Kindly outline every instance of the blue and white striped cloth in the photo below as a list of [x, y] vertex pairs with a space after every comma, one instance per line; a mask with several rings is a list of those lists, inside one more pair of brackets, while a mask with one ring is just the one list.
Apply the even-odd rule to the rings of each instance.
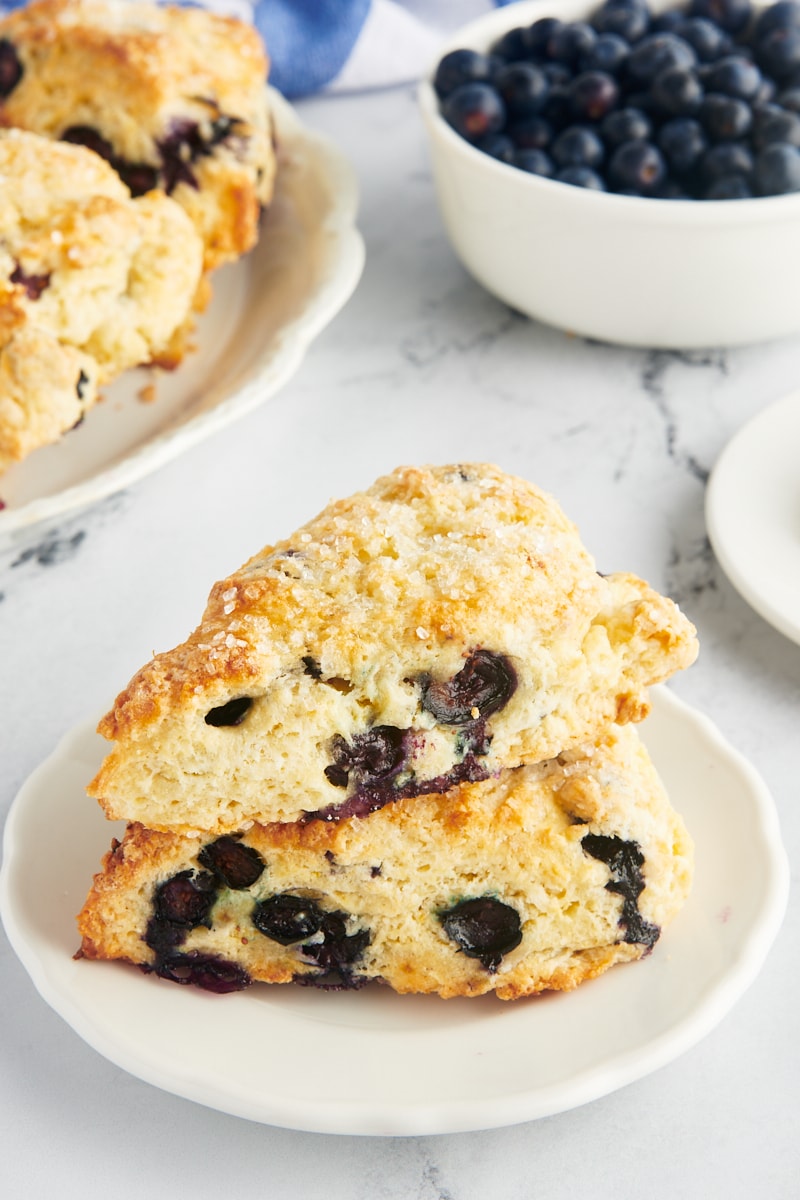
[[[496, 5], [507, 3], [511, 0], [196, 0], [197, 5], [256, 24], [267, 45], [271, 61], [270, 83], [290, 98], [307, 95], [323, 90], [348, 91], [391, 86], [416, 80], [428, 68], [445, 33]], [[22, 6], [25, 0], [0, 0], [0, 13]]]

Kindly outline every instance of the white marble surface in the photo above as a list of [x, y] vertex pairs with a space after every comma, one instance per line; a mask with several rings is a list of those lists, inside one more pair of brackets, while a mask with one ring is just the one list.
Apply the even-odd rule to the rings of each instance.
[[[413, 92], [402, 91], [305, 103], [304, 119], [335, 137], [356, 166], [363, 190], [361, 221], [369, 258], [360, 288], [285, 391], [266, 406], [132, 489], [0, 553], [1, 712], [0, 811], [4, 813], [25, 777], [74, 723], [104, 705], [151, 652], [174, 645], [195, 623], [210, 584], [264, 543], [398, 463], [491, 459], [553, 491], [580, 527], [602, 570], [630, 569], [674, 595], [698, 625], [703, 649], [698, 665], [674, 683], [677, 693], [706, 711], [763, 774], [775, 796], [791, 861], [800, 859], [797, 750], [800, 650], [757, 617], [730, 587], [710, 552], [703, 523], [704, 480], [723, 446], [748, 416], [798, 385], [800, 338], [733, 352], [649, 353], [584, 343], [515, 316], [466, 278], [442, 236]], [[796, 1198], [800, 1193], [800, 1006], [797, 999], [800, 907], [794, 894], [781, 935], [757, 981], [713, 1034], [670, 1066], [600, 1101], [536, 1123], [478, 1134], [392, 1140], [323, 1136], [262, 1127], [193, 1105], [131, 1078], [89, 1049], [41, 1000], [4, 938], [0, 942], [2, 997], [0, 1093], [0, 1176], [27, 1195], [139, 1197], [327, 1197], [333, 1200], [516, 1200], [520, 1198]]]

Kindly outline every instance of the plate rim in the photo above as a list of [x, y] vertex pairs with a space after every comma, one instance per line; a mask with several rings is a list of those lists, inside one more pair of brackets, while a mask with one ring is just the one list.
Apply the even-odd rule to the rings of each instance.
[[22, 785], [8, 812], [3, 839], [3, 860], [0, 866], [0, 917], [11, 945], [44, 1001], [92, 1048], [122, 1070], [166, 1092], [219, 1111], [267, 1125], [300, 1131], [357, 1136], [424, 1136], [466, 1132], [510, 1126], [567, 1111], [597, 1099], [641, 1079], [678, 1058], [713, 1030], [755, 980], [780, 929], [789, 896], [789, 868], [774, 800], [759, 772], [725, 737], [709, 717], [662, 685], [652, 689], [654, 702], [691, 724], [715, 753], [735, 768], [746, 785], [765, 849], [766, 872], [761, 903], [724, 974], [707, 987], [688, 1013], [640, 1047], [632, 1047], [560, 1081], [479, 1101], [469, 1098], [430, 1103], [357, 1101], [317, 1102], [312, 1098], [245, 1096], [225, 1082], [210, 1089], [208, 1082], [149, 1058], [146, 1050], [94, 1026], [73, 993], [54, 981], [45, 957], [28, 940], [14, 912], [11, 879], [27, 796], [36, 789], [39, 778], [93, 728], [95, 719], [74, 725]]
[[800, 644], [800, 620], [793, 622], [754, 585], [729, 550], [729, 541], [719, 529], [724, 528], [725, 521], [720, 521], [720, 513], [724, 506], [723, 495], [731, 462], [752, 437], [754, 430], [775, 421], [776, 415], [785, 410], [798, 409], [798, 424], [800, 424], [800, 387], [774, 400], [747, 420], [725, 445], [719, 455], [710, 474], [705, 495], [705, 519], [709, 540], [715, 555], [730, 583], [751, 608], [770, 625], [791, 641]]
[[[13, 535], [46, 521], [75, 512], [133, 484], [275, 395], [295, 375], [314, 339], [330, 323], [354, 293], [363, 272], [366, 255], [365, 242], [357, 226], [359, 191], [355, 170], [331, 138], [307, 126], [281, 94], [269, 86], [265, 89], [278, 130], [290, 148], [295, 145], [312, 154], [328, 182], [332, 203], [321, 228], [326, 232], [326, 253], [319, 286], [298, 316], [283, 329], [277, 350], [259, 368], [256, 375], [209, 410], [198, 413], [188, 421], [160, 432], [113, 464], [68, 487], [0, 511], [0, 538]], [[268, 372], [272, 381], [267, 391], [263, 392], [264, 375]]]

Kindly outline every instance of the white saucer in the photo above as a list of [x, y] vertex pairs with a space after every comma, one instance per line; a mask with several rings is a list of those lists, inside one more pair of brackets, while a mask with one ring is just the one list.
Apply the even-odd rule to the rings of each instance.
[[726, 446], [711, 475], [706, 495], [706, 522], [713, 549], [727, 576], [746, 601], [765, 619], [793, 641], [800, 643], [800, 392], [795, 392], [769, 406], [744, 426]]
[[399, 996], [377, 985], [336, 995], [292, 986], [256, 986], [225, 997], [176, 986], [122, 964], [73, 960], [79, 942], [74, 920], [112, 835], [122, 833], [83, 792], [107, 747], [88, 723], [72, 732], [21, 789], [7, 819], [0, 887], [0, 910], [10, 941], [45, 1000], [95, 1049], [132, 1074], [177, 1095], [252, 1120], [306, 1131], [374, 1135], [434, 1134], [499, 1127], [553, 1114], [602, 1096], [668, 1063], [710, 1032], [754, 979], [780, 926], [788, 894], [788, 869], [771, 797], [755, 771], [725, 742], [709, 720], [659, 688], [643, 732], [649, 750], [696, 843], [696, 876], [690, 900], [647, 959], [614, 969], [572, 992], [504, 1003], [492, 997], [445, 1001], [428, 996]]
[[[365, 245], [356, 227], [357, 183], [349, 163], [330, 141], [305, 127], [289, 104], [274, 90], [267, 89], [278, 138], [279, 164], [275, 195], [264, 218], [258, 244], [247, 256], [212, 274], [213, 300], [196, 325], [195, 347], [174, 372], [129, 371], [102, 390], [104, 398], [75, 430], [11, 467], [0, 479], [0, 535], [14, 535], [32, 524], [60, 516], [119, 491], [275, 395], [297, 371], [309, 346], [347, 301], [361, 276]], [[155, 398], [146, 403], [148, 385], [155, 383]]]

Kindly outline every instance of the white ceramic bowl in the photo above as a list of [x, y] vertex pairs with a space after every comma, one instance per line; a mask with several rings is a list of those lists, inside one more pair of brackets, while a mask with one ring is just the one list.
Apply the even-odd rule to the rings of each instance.
[[[800, 331], [800, 194], [733, 201], [667, 201], [594, 192], [530, 175], [476, 150], [445, 123], [429, 79], [420, 84], [420, 103], [430, 141], [434, 178], [444, 223], [456, 253], [472, 276], [506, 303], [529, 316], [577, 334], [616, 343], [657, 348], [692, 348], [743, 344], [781, 337]], [[568, 21], [583, 19], [599, 7], [600, 0], [528, 0], [494, 11], [458, 31], [440, 53], [459, 47], [485, 50], [506, 31], [549, 15]], [[667, 0], [650, 0], [654, 12], [677, 5]]]

